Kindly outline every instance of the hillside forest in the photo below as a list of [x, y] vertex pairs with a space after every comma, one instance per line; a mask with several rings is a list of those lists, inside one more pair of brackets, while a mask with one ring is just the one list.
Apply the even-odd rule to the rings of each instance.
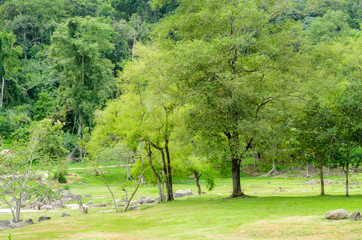
[[103, 173], [96, 167], [102, 162], [110, 162], [129, 166], [127, 178], [158, 185], [161, 201], [173, 200], [173, 180], [192, 175], [199, 187], [202, 178], [212, 190], [215, 177], [229, 177], [232, 182], [231, 198], [244, 196], [243, 184], [240, 178], [250, 166], [271, 175], [281, 168], [317, 166], [320, 170], [321, 194], [325, 195], [323, 185], [323, 169], [342, 168], [346, 178], [346, 196], [348, 196], [348, 174], [359, 169], [362, 156], [361, 144], [362, 88], [362, 42], [361, 38], [362, 4], [359, 0], [111, 0], [0, 0], [0, 150], [9, 150], [26, 160], [26, 164], [49, 172], [51, 177], [60, 182], [66, 182], [68, 165], [72, 163], [91, 163], [97, 176]]

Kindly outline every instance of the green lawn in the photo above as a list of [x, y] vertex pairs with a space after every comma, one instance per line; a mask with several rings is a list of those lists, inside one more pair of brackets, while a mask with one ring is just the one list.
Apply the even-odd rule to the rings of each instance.
[[[141, 207], [141, 210], [125, 213], [115, 214], [111, 207], [95, 209], [91, 208], [89, 214], [82, 216], [78, 211], [63, 209], [47, 212], [52, 216], [52, 220], [19, 229], [0, 232], [0, 239], [6, 239], [10, 231], [14, 240], [21, 239], [362, 239], [362, 222], [353, 222], [349, 220], [335, 221], [328, 221], [324, 219], [324, 212], [334, 209], [343, 208], [350, 212], [357, 210], [362, 211], [362, 190], [353, 185], [350, 198], [345, 198], [343, 194], [344, 190], [342, 183], [325, 185], [327, 196], [319, 196], [319, 185], [304, 185], [305, 178], [281, 178], [261, 177], [249, 178], [245, 177], [241, 180], [245, 191], [250, 197], [241, 199], [222, 199], [230, 195], [231, 185], [231, 179], [218, 179], [214, 190], [204, 195], [179, 198], [172, 202]], [[74, 182], [68, 185], [73, 193], [84, 194], [91, 194], [92, 198], [85, 200], [94, 202], [111, 201], [108, 191], [99, 180], [93, 180], [88, 183]], [[141, 187], [136, 197], [143, 196], [157, 197], [156, 186], [146, 185]], [[174, 190], [185, 189], [191, 189], [196, 192], [193, 180], [174, 183]], [[123, 197], [120, 184], [112, 187], [118, 200]], [[27, 213], [23, 215], [23, 219], [31, 218], [36, 219], [41, 213], [36, 212], [31, 215]], [[62, 212], [69, 212], [72, 217], [60, 218]], [[354, 180], [361, 182], [362, 174], [354, 175]], [[330, 177], [339, 181], [341, 177]], [[5, 219], [10, 217], [3, 215], [0, 219]], [[83, 175], [82, 180], [90, 179]], [[280, 192], [280, 187], [285, 190]]]

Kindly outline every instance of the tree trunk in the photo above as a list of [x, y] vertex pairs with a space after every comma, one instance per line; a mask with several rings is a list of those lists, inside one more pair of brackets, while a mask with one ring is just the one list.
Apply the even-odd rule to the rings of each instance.
[[99, 171], [101, 175], [104, 182], [108, 189], [111, 194], [113, 201], [116, 212], [117, 214], [118, 212], [117, 203], [115, 199], [114, 195], [107, 182], [102, 171]]
[[174, 200], [173, 194], [172, 173], [171, 162], [169, 150], [168, 144], [168, 140], [166, 137], [165, 142], [165, 148], [167, 163], [167, 183], [168, 183], [166, 187], [167, 187], [167, 201], [171, 201]]
[[152, 170], [156, 178], [158, 186], [159, 192], [160, 202], [164, 202], [164, 197], [163, 188], [162, 188], [160, 175], [159, 175], [154, 167], [152, 160], [152, 152], [151, 147], [152, 146], [148, 145], [148, 151], [149, 163]]
[[325, 195], [324, 186], [323, 170], [323, 163], [321, 159], [320, 164], [320, 180], [321, 184], [320, 182], [321, 186], [321, 195]]
[[310, 177], [309, 174], [309, 165], [310, 164], [306, 163], [306, 177], [309, 178]]
[[4, 91], [4, 86], [5, 84], [4, 77], [2, 77], [2, 83], [1, 90], [0, 103], [0, 107], [3, 107], [3, 103]]
[[144, 175], [145, 171], [143, 169], [143, 172], [142, 172], [140, 177], [139, 178], [138, 182], [134, 191], [131, 196], [127, 202], [126, 207], [125, 205], [124, 212], [126, 212], [127, 211], [132, 200], [138, 189], [142, 179]]
[[196, 181], [196, 185], [198, 189], [198, 195], [201, 195], [202, 191], [201, 193], [201, 187], [199, 182], [201, 175], [202, 174], [200, 174], [196, 171], [194, 171], [194, 173]]
[[233, 191], [231, 196], [229, 197], [232, 198], [242, 196], [244, 196], [244, 194], [241, 190], [240, 173], [240, 160], [236, 158], [233, 158], [232, 161], [232, 173], [233, 187]]
[[346, 178], [346, 197], [349, 197], [349, 188], [348, 190], [349, 184], [349, 175], [348, 177], [349, 171], [349, 152], [347, 155], [346, 170], [345, 174]]

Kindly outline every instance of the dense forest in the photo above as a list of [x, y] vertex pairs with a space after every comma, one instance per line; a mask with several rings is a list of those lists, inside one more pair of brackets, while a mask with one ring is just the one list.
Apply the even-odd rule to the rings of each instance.
[[121, 161], [136, 160], [136, 165], [130, 174], [139, 175], [145, 162], [145, 180], [159, 185], [160, 197], [165, 183], [167, 201], [173, 199], [172, 177], [193, 174], [198, 181], [202, 176], [212, 188], [214, 175], [232, 176], [233, 188], [232, 197], [244, 195], [240, 181], [240, 173], [245, 160], [253, 157], [262, 168], [275, 170], [275, 163], [302, 165], [312, 163], [320, 167], [323, 179], [323, 166], [342, 166], [348, 178], [349, 169], [358, 169], [361, 160], [362, 72], [362, 43], [361, 39], [362, 5], [361, 0], [169, 0], [0, 0], [0, 73], [1, 85], [0, 108], [0, 149], [11, 149], [16, 153], [25, 155], [32, 164], [52, 164], [57, 176], [64, 175], [69, 161], [92, 161], [95, 165], [100, 161], [117, 159]]

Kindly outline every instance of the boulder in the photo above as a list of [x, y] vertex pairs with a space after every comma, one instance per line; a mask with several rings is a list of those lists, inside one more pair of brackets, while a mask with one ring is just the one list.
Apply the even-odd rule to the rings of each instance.
[[50, 220], [52, 218], [48, 216], [40, 216], [38, 220], [39, 222], [47, 220]]
[[40, 210], [43, 205], [44, 207], [44, 203], [41, 202], [37, 200], [30, 203], [30, 204], [24, 207], [24, 209]]
[[129, 207], [128, 210], [129, 211], [137, 210], [140, 208], [137, 206], [131, 206], [133, 207]]
[[155, 202], [154, 200], [149, 197], [148, 197], [144, 199], [143, 200], [143, 204], [151, 204]]
[[25, 221], [25, 223], [32, 224], [34, 224], [33, 220], [31, 219], [29, 219]]
[[53, 210], [54, 208], [50, 205], [45, 205], [41, 207], [40, 210]]
[[65, 203], [71, 202], [75, 200], [76, 199], [66, 197], [65, 198], [61, 198], [61, 201]]
[[346, 210], [342, 209], [338, 209], [336, 210], [328, 211], [325, 215], [326, 219], [338, 220], [343, 219], [347, 219], [351, 216], [350, 215]]
[[20, 228], [25, 226], [32, 225], [30, 223], [22, 222], [17, 222], [19, 223], [14, 223], [9, 226], [12, 228]]
[[64, 206], [63, 202], [61, 200], [58, 200], [50, 202], [50, 204], [48, 204], [54, 208], [54, 209], [57, 208], [63, 208]]
[[360, 216], [360, 212], [356, 211], [352, 213], [349, 218], [351, 219], [349, 220], [355, 221], [359, 221], [361, 217]]
[[85, 193], [84, 198], [91, 198], [92, 196], [88, 194], [86, 194]]
[[193, 194], [191, 189], [187, 190], [183, 191], [185, 190], [179, 190], [174, 193], [173, 192], [173, 197], [176, 198], [187, 196], [193, 195], [195, 194]]
[[65, 217], [70, 216], [70, 215], [66, 213], [62, 213], [61, 217]]
[[9, 226], [11, 224], [10, 221], [6, 220], [0, 220], [0, 226]]

